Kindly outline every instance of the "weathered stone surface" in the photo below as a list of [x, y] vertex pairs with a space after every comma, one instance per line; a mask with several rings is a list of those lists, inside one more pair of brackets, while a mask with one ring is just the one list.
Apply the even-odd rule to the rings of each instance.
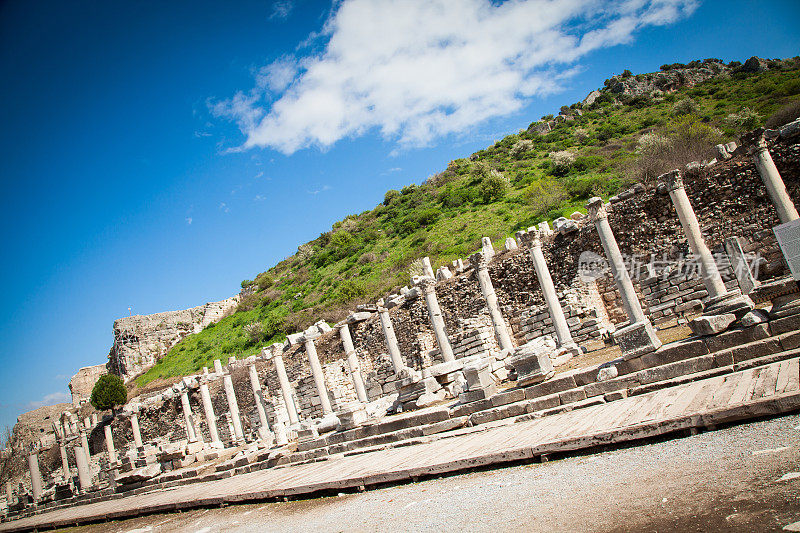
[[517, 386], [523, 386], [543, 381], [553, 375], [554, 371], [552, 365], [549, 355], [550, 351], [555, 348], [555, 343], [550, 337], [549, 341], [545, 340], [541, 341], [538, 339], [527, 344], [517, 349], [513, 356], [508, 359], [507, 366], [511, 365], [514, 369], [517, 375]]
[[713, 335], [726, 331], [736, 320], [735, 314], [723, 314], [719, 315], [706, 315], [696, 318], [688, 323], [694, 335], [698, 336]]
[[496, 384], [492, 383], [487, 386], [482, 388], [475, 388], [463, 392], [458, 396], [460, 403], [469, 403], [490, 398], [492, 396], [497, 392], [497, 388]]
[[748, 327], [753, 326], [757, 324], [763, 323], [768, 321], [768, 317], [766, 312], [760, 309], [754, 309], [743, 316], [740, 323], [743, 327]]
[[137, 483], [151, 479], [161, 474], [162, 470], [160, 463], [155, 463], [141, 468], [135, 469], [128, 473], [120, 475], [116, 478], [116, 482], [120, 484], [126, 485], [134, 483]]

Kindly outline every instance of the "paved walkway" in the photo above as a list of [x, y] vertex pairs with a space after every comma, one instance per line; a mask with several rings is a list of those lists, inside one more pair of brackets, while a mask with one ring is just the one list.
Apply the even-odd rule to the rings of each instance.
[[525, 422], [489, 428], [473, 428], [433, 442], [345, 456], [333, 456], [324, 461], [269, 469], [216, 481], [199, 483], [112, 500], [56, 510], [0, 525], [0, 531], [8, 531], [72, 525], [84, 522], [135, 516], [141, 514], [313, 493], [324, 490], [340, 490], [415, 479], [422, 476], [461, 471], [476, 467], [527, 459], [548, 454], [634, 440], [692, 428], [712, 428], [719, 424], [800, 410], [800, 360], [796, 358], [625, 399]]

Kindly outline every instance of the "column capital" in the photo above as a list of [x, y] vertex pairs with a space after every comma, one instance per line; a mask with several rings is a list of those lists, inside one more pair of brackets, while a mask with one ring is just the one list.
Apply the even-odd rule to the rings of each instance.
[[659, 181], [663, 181], [666, 185], [668, 191], [671, 192], [679, 189], [683, 189], [684, 185], [681, 172], [677, 168], [664, 174], [659, 177]]
[[529, 233], [531, 239], [530, 244], [530, 248], [541, 248], [542, 246], [541, 235], [539, 230], [535, 230], [530, 232]]
[[470, 264], [477, 270], [484, 270], [488, 269], [488, 262], [484, 254], [480, 252], [476, 252], [470, 256]]
[[763, 128], [759, 128], [751, 132], [747, 133], [740, 138], [741, 143], [747, 147], [748, 153], [749, 155], [754, 156], [768, 149]]
[[597, 220], [606, 219], [608, 218], [607, 210], [603, 201], [600, 197], [591, 197], [586, 204], [586, 207], [588, 211], [588, 215], [591, 222], [596, 222]]
[[419, 280], [418, 285], [426, 295], [435, 292], [435, 279], [425, 276]]

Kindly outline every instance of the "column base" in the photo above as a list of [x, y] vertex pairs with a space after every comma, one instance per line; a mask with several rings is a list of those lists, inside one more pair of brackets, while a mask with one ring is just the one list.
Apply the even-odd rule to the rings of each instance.
[[555, 372], [550, 358], [550, 354], [553, 350], [552, 343], [541, 337], [518, 348], [514, 354], [510, 357], [508, 362], [514, 369], [517, 375], [516, 385], [520, 387], [529, 385], [541, 382], [553, 376]]
[[634, 323], [617, 330], [613, 335], [622, 352], [624, 360], [629, 360], [654, 351], [661, 347], [662, 343], [656, 334], [655, 330], [649, 320]]
[[730, 313], [736, 315], [738, 320], [748, 312], [755, 308], [755, 305], [750, 297], [742, 294], [739, 289], [735, 289], [724, 294], [713, 298], [709, 298], [705, 303], [703, 309], [703, 315], [717, 315]]

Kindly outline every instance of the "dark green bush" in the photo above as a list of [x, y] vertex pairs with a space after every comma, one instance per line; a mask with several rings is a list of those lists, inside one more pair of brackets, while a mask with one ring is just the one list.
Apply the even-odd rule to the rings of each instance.
[[94, 386], [90, 396], [90, 402], [93, 407], [99, 411], [112, 410], [121, 405], [125, 404], [127, 400], [127, 390], [122, 380], [117, 376], [113, 374], [105, 374], [100, 377]]

